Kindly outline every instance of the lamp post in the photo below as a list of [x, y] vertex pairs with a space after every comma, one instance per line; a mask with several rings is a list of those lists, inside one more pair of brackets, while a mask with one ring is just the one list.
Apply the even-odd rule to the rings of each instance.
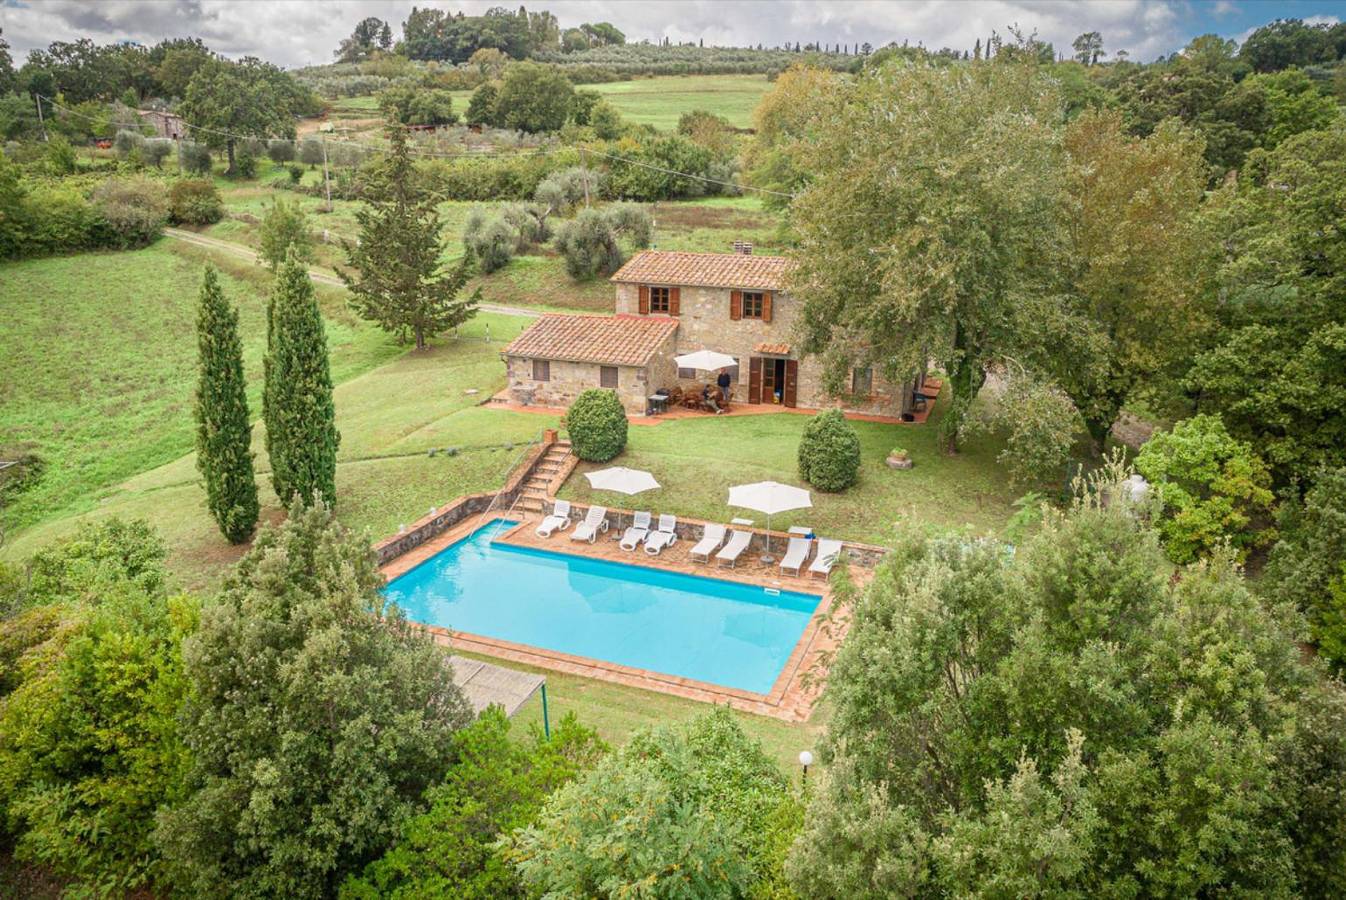
[[808, 768], [814, 761], [813, 755], [808, 749], [800, 752], [798, 759], [802, 767], [802, 777], [801, 781], [802, 785], [806, 785], [807, 779]]

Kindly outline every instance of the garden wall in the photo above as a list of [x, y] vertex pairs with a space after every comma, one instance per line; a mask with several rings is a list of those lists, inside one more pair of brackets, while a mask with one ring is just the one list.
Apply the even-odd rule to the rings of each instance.
[[495, 511], [502, 514], [509, 509], [517, 497], [520, 488], [556, 440], [554, 431], [548, 430], [543, 440], [534, 446], [515, 469], [499, 492], [472, 494], [458, 497], [448, 505], [424, 516], [396, 534], [373, 545], [378, 564], [382, 566], [448, 530], [464, 520], [487, 511], [495, 501]]

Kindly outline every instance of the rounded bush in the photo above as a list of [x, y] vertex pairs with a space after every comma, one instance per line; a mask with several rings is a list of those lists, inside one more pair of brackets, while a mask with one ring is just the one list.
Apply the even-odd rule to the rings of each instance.
[[816, 414], [806, 427], [800, 441], [798, 452], [799, 475], [804, 481], [825, 492], [842, 491], [857, 482], [860, 459], [860, 441], [855, 431], [839, 409], [832, 409]]
[[573, 451], [582, 461], [605, 462], [617, 456], [624, 448], [627, 440], [628, 423], [624, 409], [614, 390], [588, 389], [579, 395], [567, 411], [564, 423], [569, 433]]
[[213, 182], [207, 179], [184, 179], [174, 182], [169, 193], [169, 212], [171, 221], [178, 224], [203, 225], [212, 224], [221, 220], [224, 214], [224, 207], [220, 196]]

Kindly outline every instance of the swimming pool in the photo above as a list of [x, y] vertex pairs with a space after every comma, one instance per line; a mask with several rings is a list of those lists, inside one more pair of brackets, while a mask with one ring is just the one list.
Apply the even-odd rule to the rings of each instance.
[[496, 519], [387, 584], [384, 595], [401, 606], [412, 621], [763, 694], [769, 693], [820, 601], [820, 596], [790, 591], [771, 592], [757, 586], [491, 542], [493, 537], [515, 523]]

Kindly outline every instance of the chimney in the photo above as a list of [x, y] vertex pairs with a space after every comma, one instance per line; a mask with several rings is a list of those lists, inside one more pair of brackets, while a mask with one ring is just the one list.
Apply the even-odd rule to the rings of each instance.
[[733, 253], [743, 255], [752, 255], [754, 245], [750, 242], [739, 240], [735, 240], [732, 245]]

